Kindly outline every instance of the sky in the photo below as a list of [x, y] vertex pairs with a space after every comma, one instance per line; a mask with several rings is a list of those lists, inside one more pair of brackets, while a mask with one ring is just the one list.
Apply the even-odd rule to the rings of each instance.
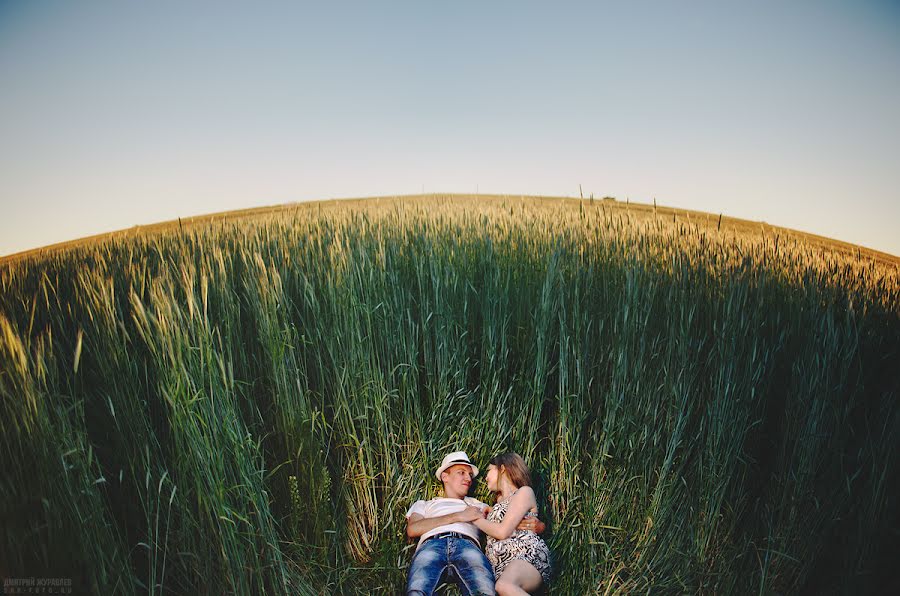
[[0, 0], [0, 255], [123, 228], [211, 212], [316, 199], [444, 192], [577, 196], [580, 184], [585, 194], [718, 213], [801, 230], [900, 255], [900, 6], [890, 0], [709, 2], [427, 2], [183, 2]]

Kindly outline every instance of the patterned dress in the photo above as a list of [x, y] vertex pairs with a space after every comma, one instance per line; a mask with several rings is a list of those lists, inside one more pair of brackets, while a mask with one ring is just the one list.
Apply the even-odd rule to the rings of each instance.
[[[486, 554], [494, 569], [497, 579], [512, 560], [524, 560], [536, 568], [541, 575], [544, 583], [549, 583], [551, 572], [550, 555], [548, 546], [535, 532], [528, 530], [515, 530], [509, 538], [500, 541], [488, 535], [486, 546]], [[511, 496], [495, 504], [486, 519], [497, 524], [505, 517]]]

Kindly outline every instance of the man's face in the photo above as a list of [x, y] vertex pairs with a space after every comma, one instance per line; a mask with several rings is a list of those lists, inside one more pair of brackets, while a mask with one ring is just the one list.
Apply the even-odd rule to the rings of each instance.
[[444, 483], [446, 493], [450, 496], [454, 497], [467, 495], [472, 482], [472, 470], [468, 465], [462, 464], [456, 464], [446, 469], [441, 476]]

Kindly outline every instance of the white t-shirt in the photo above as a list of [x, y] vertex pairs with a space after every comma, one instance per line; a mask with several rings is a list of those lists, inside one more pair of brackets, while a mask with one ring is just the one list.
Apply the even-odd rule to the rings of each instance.
[[[431, 518], [462, 511], [468, 506], [474, 506], [483, 510], [489, 506], [476, 499], [469, 497], [462, 499], [440, 497], [427, 501], [421, 500], [414, 502], [406, 514], [407, 519], [414, 514], [418, 514], [426, 518]], [[429, 537], [444, 532], [458, 532], [470, 536], [475, 540], [479, 541], [479, 530], [472, 522], [459, 522], [439, 526], [425, 533], [420, 537], [417, 547], [421, 546], [422, 542]]]

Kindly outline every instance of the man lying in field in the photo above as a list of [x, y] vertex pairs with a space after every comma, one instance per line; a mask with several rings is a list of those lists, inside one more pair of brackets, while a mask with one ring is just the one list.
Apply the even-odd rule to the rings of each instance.
[[[488, 508], [486, 504], [467, 496], [473, 480], [480, 470], [470, 462], [466, 453], [459, 451], [446, 455], [434, 475], [444, 485], [444, 496], [427, 501], [417, 500], [407, 512], [407, 535], [411, 538], [420, 538], [408, 572], [407, 594], [431, 595], [443, 579], [455, 582], [465, 594], [495, 595], [495, 580], [493, 570], [479, 543], [480, 533], [472, 521], [484, 517]], [[542, 533], [546, 527], [537, 517], [525, 517], [517, 528]]]

